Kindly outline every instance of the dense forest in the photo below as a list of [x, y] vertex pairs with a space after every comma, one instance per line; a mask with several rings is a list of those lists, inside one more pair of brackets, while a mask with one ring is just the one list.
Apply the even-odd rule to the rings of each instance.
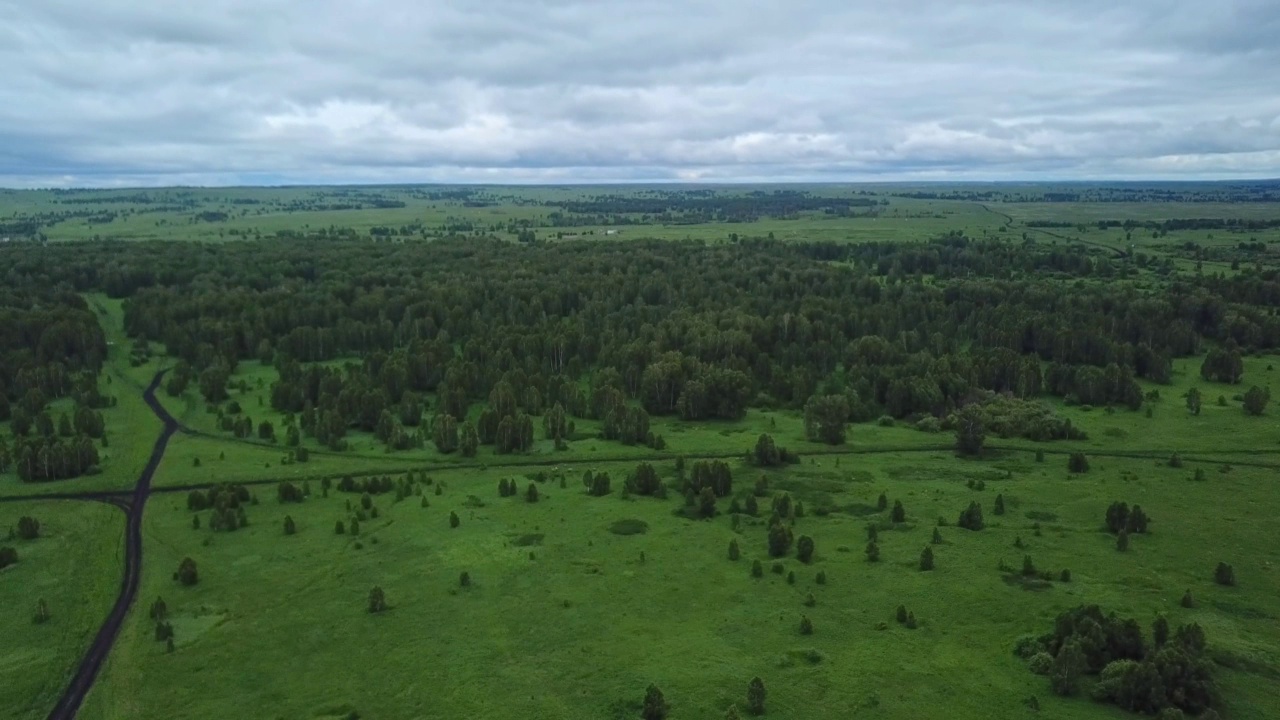
[[[10, 419], [31, 479], [67, 476], [91, 465], [87, 449], [73, 463], [36, 462], [57, 447], [76, 447], [94, 423], [86, 418], [59, 439], [44, 402], [76, 392], [88, 409], [103, 404], [92, 378], [102, 360], [103, 334], [78, 294], [92, 290], [125, 299], [125, 329], [142, 343], [159, 342], [179, 363], [167, 386], [176, 395], [194, 381], [208, 403], [225, 401], [227, 383], [241, 361], [255, 358], [278, 368], [270, 405], [299, 419], [288, 440], [301, 432], [337, 449], [350, 429], [372, 432], [394, 450], [433, 441], [445, 452], [494, 443], [500, 451], [519, 452], [531, 444], [535, 417], [557, 442], [573, 418], [597, 418], [609, 440], [655, 445], [648, 418], [669, 415], [691, 420], [740, 418], [748, 407], [807, 409], [855, 422], [887, 415], [897, 419], [949, 418], [959, 407], [1001, 395], [1026, 399], [1049, 393], [1073, 403], [1139, 409], [1145, 400], [1135, 378], [1167, 383], [1173, 358], [1202, 352], [1206, 340], [1218, 347], [1209, 375], [1238, 381], [1239, 353], [1280, 346], [1280, 322], [1270, 308], [1280, 302], [1280, 283], [1274, 273], [1162, 281], [1133, 262], [1047, 246], [983, 243], [952, 234], [928, 244], [733, 243], [660, 242], [515, 244], [477, 238], [403, 244], [346, 241], [65, 245], [0, 252], [8, 287], [3, 359], [10, 378], [0, 410]], [[1070, 436], [1072, 429], [1028, 429], [1028, 437]], [[345, 368], [312, 363], [348, 359]]]

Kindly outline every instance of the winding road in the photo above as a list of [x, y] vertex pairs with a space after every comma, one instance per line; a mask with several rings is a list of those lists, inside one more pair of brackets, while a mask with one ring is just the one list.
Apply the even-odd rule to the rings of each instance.
[[72, 720], [76, 715], [111, 650], [130, 607], [135, 599], [140, 582], [143, 554], [142, 534], [141, 529], [144, 507], [150, 493], [152, 478], [163, 456], [170, 438], [180, 427], [155, 397], [155, 391], [164, 375], [162, 371], [157, 373], [143, 395], [145, 402], [163, 423], [163, 430], [155, 442], [149, 461], [139, 476], [132, 494], [123, 500], [117, 496], [103, 495], [92, 499], [105, 500], [122, 508], [126, 515], [126, 534], [125, 565], [119, 594], [112, 608], [59, 700], [48, 716], [49, 720]]
[[[126, 514], [125, 564], [118, 597], [57, 703], [48, 715], [48, 720], [73, 720], [109, 655], [139, 588], [143, 557], [142, 524], [145, 505], [152, 492], [151, 482], [172, 436], [179, 431], [200, 435], [206, 434], [183, 427], [160, 403], [154, 394], [166, 372], [161, 370], [143, 391], [143, 399], [164, 426], [132, 491], [109, 492], [43, 493], [0, 498], [0, 503], [48, 500], [80, 500], [104, 502], [120, 508]], [[651, 460], [673, 460], [678, 456], [672, 452], [645, 456], [609, 456], [577, 461], [557, 459], [529, 459], [487, 464], [489, 468], [590, 464]], [[950, 443], [924, 446], [888, 446], [873, 448], [831, 448], [805, 454], [810, 455], [867, 455], [905, 453], [945, 452], [954, 449]], [[1280, 469], [1280, 463], [1214, 459], [1202, 456], [1220, 454], [1276, 454], [1280, 451], [1243, 451], [1216, 449], [1193, 452], [1200, 457], [1184, 456], [1183, 462]], [[1109, 452], [1085, 449], [1089, 456], [1129, 459], [1167, 460], [1171, 452], [1164, 450]], [[987, 444], [987, 449], [994, 452], [1043, 452], [1050, 455], [1067, 455], [1076, 450], [1038, 448]], [[400, 470], [382, 468], [362, 474], [397, 474], [410, 469], [436, 471], [451, 469], [466, 469], [465, 465], [441, 464], [430, 466], [420, 463]], [[154, 492], [184, 492], [209, 486], [205, 484], [157, 488]], [[696, 458], [730, 458], [742, 456], [742, 451], [700, 454]], [[279, 478], [240, 483], [246, 485], [265, 485], [279, 483]]]

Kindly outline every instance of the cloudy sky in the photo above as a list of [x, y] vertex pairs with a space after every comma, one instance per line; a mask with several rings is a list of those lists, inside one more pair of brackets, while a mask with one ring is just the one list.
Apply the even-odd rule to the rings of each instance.
[[558, 182], [562, 181], [1193, 178], [1280, 177], [1280, 3], [1275, 0], [1018, 0], [1014, 2], [810, 0], [341, 0], [0, 0], [0, 186], [24, 186], [367, 182]]

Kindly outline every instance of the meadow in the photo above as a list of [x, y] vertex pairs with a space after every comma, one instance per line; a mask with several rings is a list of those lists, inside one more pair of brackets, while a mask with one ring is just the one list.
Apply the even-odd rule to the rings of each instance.
[[[187, 718], [641, 718], [647, 686], [660, 687], [673, 719], [747, 716], [747, 683], [764, 680], [766, 717], [1118, 719], [1137, 716], [1088, 696], [1097, 676], [1067, 698], [1013, 652], [1019, 637], [1052, 632], [1058, 613], [1089, 604], [1137, 621], [1149, 638], [1156, 618], [1203, 628], [1222, 718], [1253, 720], [1280, 714], [1280, 552], [1273, 545], [1280, 432], [1275, 406], [1250, 415], [1243, 395], [1279, 373], [1271, 307], [1229, 282], [1273, 283], [1279, 228], [1158, 231], [1109, 225], [1205, 218], [1263, 223], [1280, 217], [1280, 201], [1236, 199], [1220, 185], [1175, 187], [1182, 200], [1141, 201], [1131, 187], [1093, 189], [1087, 200], [1049, 201], [1078, 187], [999, 184], [976, 186], [787, 186], [808, 198], [793, 211], [768, 187], [473, 188], [263, 188], [0, 192], [4, 269], [12, 282], [74, 288], [101, 325], [107, 344], [96, 384], [115, 401], [102, 409], [107, 434], [93, 473], [37, 484], [0, 471], [0, 533], [26, 514], [40, 519], [42, 537], [0, 541], [17, 549], [20, 561], [0, 571], [0, 716], [45, 718], [62, 693], [121, 588], [126, 517], [118, 507], [144, 475], [152, 487], [141, 521], [143, 555], [136, 599], [76, 717], [92, 720]], [[776, 341], [775, 367], [733, 358], [719, 363], [752, 379], [739, 412], [689, 418], [655, 411], [646, 428], [664, 442], [608, 440], [610, 416], [590, 408], [571, 415], [575, 428], [557, 441], [535, 412], [530, 445], [512, 452], [484, 440], [472, 456], [439, 450], [428, 428], [447, 400], [427, 392], [422, 445], [393, 451], [379, 435], [348, 421], [339, 451], [308, 429], [300, 438], [306, 461], [282, 439], [301, 414], [272, 400], [284, 350], [264, 362], [246, 335], [283, 349], [287, 338], [267, 331], [272, 301], [303, 318], [364, 322], [360, 292], [405, 286], [406, 297], [380, 296], [393, 311], [396, 351], [406, 347], [410, 313], [451, 292], [476, 306], [533, 279], [583, 300], [580, 318], [619, 294], [634, 306], [581, 333], [604, 366], [647, 344], [687, 343], [685, 364], [712, 379], [709, 356]], [[1110, 349], [1090, 364], [1135, 367], [1136, 348], [1183, 347], [1122, 310], [1152, 298], [1216, 315], [1217, 328], [1196, 326], [1194, 352], [1167, 353], [1168, 377], [1132, 372], [1139, 410], [1113, 396], [1090, 405], [1048, 384], [1028, 398], [1088, 437], [1040, 441], [988, 432], [976, 458], [958, 453], [958, 407], [984, 391], [979, 332], [997, 317], [950, 323], [920, 296], [987, 280], [1025, 294], [1027, 287], [1099, 303]], [[618, 264], [651, 262], [649, 238], [742, 254], [743, 318], [711, 303], [686, 317], [675, 302], [717, 302], [636, 284], [604, 265], [586, 291], [522, 265], [477, 279], [464, 261], [454, 275], [414, 276], [434, 268], [360, 266], [362, 244], [424, 245], [425, 253], [493, 241], [535, 256], [570, 248], [645, 247]], [[519, 362], [500, 353], [516, 325], [543, 323], [527, 296], [515, 296], [492, 315], [450, 305], [428, 319], [457, 355], [450, 368], [478, 376], [455, 421], [478, 427], [496, 404], [490, 381], [524, 377]], [[840, 324], [812, 299], [856, 283], [865, 296], [839, 296], [841, 312], [896, 305], [901, 316], [860, 316], [850, 335], [883, 335], [906, 353], [891, 361], [855, 341], [808, 344]], [[791, 247], [895, 243], [941, 257], [935, 273], [900, 268], [920, 255], [820, 259], [771, 248], [770, 239]], [[734, 483], [711, 518], [693, 519], [700, 496], [681, 493], [695, 461], [727, 461]], [[842, 443], [812, 435], [805, 396], [863, 395]], [[205, 363], [179, 391], [154, 396], [180, 426], [148, 473], [162, 422], [143, 399], [143, 389], [182, 362]], [[215, 531], [211, 509], [189, 509], [189, 492], [242, 485], [245, 527]], [[811, 559], [770, 553], [771, 507], [783, 494], [804, 510], [777, 518], [816, 546]], [[1122, 552], [1104, 520], [1113, 501], [1140, 504], [1152, 521]], [[394, 353], [342, 349], [302, 367], [351, 368], [343, 382], [355, 383]], [[281, 253], [239, 275], [236, 258], [182, 272], [229, 247], [256, 243]], [[233, 344], [247, 345], [213, 401], [200, 376]], [[651, 463], [670, 494], [663, 499], [622, 490], [641, 462]], [[1207, 354], [1226, 348], [1240, 359], [1237, 383], [1201, 375]], [[237, 437], [220, 427], [220, 414], [272, 423], [277, 438]], [[143, 357], [127, 320], [171, 311]], [[798, 461], [759, 468], [750, 455], [764, 434]], [[883, 389], [904, 376], [943, 387], [936, 402]], [[767, 323], [801, 308], [813, 322], [784, 343]], [[384, 476], [406, 489], [364, 497], [336, 483]], [[588, 393], [611, 387], [595, 367], [556, 368]], [[646, 405], [638, 372], [615, 381], [626, 412]], [[738, 222], [739, 195], [782, 209]], [[986, 527], [973, 532], [956, 524], [970, 502], [982, 504]], [[585, 472], [611, 476], [611, 491], [594, 497], [582, 481]], [[776, 376], [788, 370], [809, 379], [798, 401]], [[189, 586], [175, 580], [184, 557], [196, 561], [200, 581]], [[162, 598], [173, 644], [157, 639], [156, 598]], [[621, 211], [669, 195], [665, 213]], [[1011, 259], [1052, 266], [1041, 275], [1002, 266]], [[300, 503], [277, 499], [284, 481], [309, 493]], [[493, 336], [460, 337], [456, 329], [488, 322]], [[1083, 322], [1091, 310], [1066, 303], [1054, 311]], [[163, 256], [178, 241], [203, 249], [188, 257]], [[1236, 584], [1215, 583], [1216, 565], [1231, 563]], [[764, 287], [778, 306], [760, 310], [750, 292]], [[48, 413], [74, 412], [73, 398], [50, 399]], [[384, 590], [387, 608], [369, 612], [372, 588]], [[982, 251], [947, 255], [961, 236]], [[1072, 455], [1088, 457], [1088, 472], [1068, 472]], [[698, 204], [709, 197], [734, 200], [713, 212]], [[102, 274], [68, 266], [78, 252]], [[23, 439], [4, 422], [0, 439], [13, 446]], [[1197, 414], [1186, 406], [1193, 387], [1204, 397]], [[503, 248], [480, 258], [506, 268]], [[52, 618], [31, 622], [40, 597]], [[501, 480], [515, 481], [515, 496], [500, 496]], [[915, 628], [897, 620], [899, 605], [910, 611]], [[867, 557], [873, 527], [880, 558]], [[921, 371], [925, 354], [946, 359]]]

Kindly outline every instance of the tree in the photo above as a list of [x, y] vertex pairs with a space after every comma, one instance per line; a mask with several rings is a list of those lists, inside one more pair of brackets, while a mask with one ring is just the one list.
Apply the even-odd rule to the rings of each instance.
[[877, 543], [873, 540], [866, 545], [865, 552], [868, 561], [873, 563], [879, 561], [880, 557], [880, 551]]
[[971, 501], [967, 509], [960, 514], [957, 525], [962, 528], [973, 531], [978, 531], [983, 529], [984, 523], [982, 508], [978, 503]]
[[781, 464], [781, 457], [773, 439], [769, 434], [760, 434], [752, 455], [752, 459], [757, 466], [766, 467], [776, 466]]
[[806, 535], [801, 535], [797, 542], [797, 558], [802, 562], [807, 564], [811, 562], [815, 547], [813, 539]]
[[198, 574], [196, 562], [191, 557], [185, 557], [180, 563], [178, 570], [174, 575], [174, 579], [179, 581], [185, 586], [194, 586], [198, 581]]
[[375, 586], [369, 591], [368, 602], [368, 611], [374, 614], [381, 613], [387, 609], [387, 604], [385, 594], [383, 590], [380, 586]]
[[895, 500], [895, 502], [891, 514], [891, 521], [896, 524], [905, 522], [905, 509], [900, 500]]
[[907, 619], [908, 615], [908, 611], [904, 605], [899, 605], [896, 611], [895, 616], [896, 621], [900, 624], [905, 623]]
[[1129, 539], [1128, 532], [1122, 528], [1117, 536], [1116, 545], [1116, 550], [1123, 552], [1128, 550], [1129, 546]]
[[936, 526], [933, 531], [931, 542], [936, 545], [937, 544], [943, 544], [943, 539], [939, 530]]
[[1152, 639], [1155, 650], [1160, 650], [1168, 642], [1170, 633], [1169, 623], [1163, 614], [1159, 614], [1153, 622], [1152, 629]]
[[449, 521], [450, 527], [456, 529], [460, 524], [460, 519], [455, 510], [450, 512]]
[[763, 567], [761, 561], [757, 559], [753, 561], [751, 572], [752, 577], [757, 578], [761, 578], [763, 575]]
[[285, 535], [294, 535], [296, 532], [296, 525], [292, 517], [288, 515], [284, 518], [283, 529]]
[[762, 679], [757, 676], [750, 681], [747, 691], [747, 707], [750, 712], [755, 715], [763, 715], [765, 712], [765, 703], [767, 692]]
[[1243, 408], [1246, 414], [1252, 416], [1258, 416], [1262, 414], [1269, 401], [1269, 390], [1263, 389], [1257, 386], [1253, 386], [1243, 395]]
[[1077, 691], [1079, 679], [1087, 668], [1086, 658], [1078, 640], [1073, 637], [1065, 642], [1055, 657], [1049, 675], [1052, 689], [1057, 694], [1063, 696], [1073, 695]]
[[799, 628], [801, 635], [813, 635], [813, 626], [811, 621], [806, 615], [802, 615]]
[[998, 516], [1005, 514], [1005, 508], [1004, 499], [1002, 494], [998, 494], [995, 499], [994, 504], [994, 514]]
[[699, 513], [702, 518], [711, 518], [715, 516], [716, 512], [716, 495], [711, 487], [704, 487], [699, 494], [698, 499]]
[[536, 503], [539, 498], [539, 492], [536, 483], [531, 483], [527, 486], [526, 495], [526, 501], [530, 503]]
[[459, 449], [464, 457], [475, 457], [478, 449], [479, 439], [475, 425], [468, 421], [462, 424], [460, 431]]
[[888, 502], [886, 494], [882, 492], [878, 498], [877, 503], [877, 511], [884, 511], [888, 506]]
[[1202, 397], [1201, 393], [1198, 389], [1193, 387], [1188, 392], [1186, 398], [1186, 406], [1192, 415], [1200, 415], [1202, 404]]
[[920, 570], [925, 571], [930, 571], [934, 569], [934, 555], [931, 547], [926, 545], [923, 550], [920, 557]]
[[737, 561], [740, 556], [740, 550], [738, 540], [734, 537], [730, 542], [728, 552], [728, 556], [731, 561]]
[[211, 365], [200, 374], [199, 385], [201, 394], [208, 403], [219, 403], [227, 398], [226, 385], [229, 375], [229, 371], [226, 365], [220, 361]]
[[960, 455], [971, 456], [981, 455], [985, 439], [985, 425], [981, 408], [976, 403], [967, 406], [958, 413], [955, 418], [956, 436], [956, 450]]
[[472, 582], [468, 571], [464, 571], [460, 573], [459, 580], [460, 587], [467, 588], [465, 587], [470, 587]]
[[39, 538], [40, 524], [35, 518], [28, 516], [24, 516], [19, 519], [18, 526], [18, 537], [24, 540], [33, 540]]
[[662, 692], [656, 685], [650, 684], [647, 689], [643, 703], [642, 712], [642, 717], [645, 720], [665, 720], [668, 712], [668, 707]]
[[772, 557], [783, 557], [788, 553], [793, 541], [793, 535], [791, 529], [785, 522], [779, 520], [770, 524], [768, 531], [768, 540], [769, 552]]
[[741, 717], [737, 709], [737, 705], [730, 705], [725, 714], [724, 720], [741, 720]]
[[335, 534], [339, 535], [343, 535], [346, 531], [344, 523], [342, 520], [337, 520], [335, 526]]
[[1089, 463], [1085, 454], [1081, 452], [1074, 452], [1069, 455], [1068, 468], [1069, 472], [1077, 474], [1089, 472]]
[[1229, 348], [1215, 348], [1209, 351], [1201, 367], [1201, 375], [1205, 380], [1229, 383], [1234, 384], [1239, 383], [1243, 374], [1243, 361], [1239, 348], [1231, 347]]
[[451, 453], [458, 449], [459, 443], [459, 437], [457, 420], [452, 415], [446, 414], [439, 414], [434, 417], [432, 427], [433, 441], [438, 451], [445, 454]]
[[652, 496], [656, 494], [661, 484], [661, 480], [658, 476], [656, 469], [649, 463], [641, 463], [637, 467], [630, 479], [633, 492], [640, 495], [648, 496]]
[[1232, 565], [1223, 562], [1219, 562], [1215, 570], [1214, 578], [1216, 583], [1225, 586], [1234, 586], [1236, 582]]
[[50, 618], [50, 612], [47, 603], [42, 597], [37, 602], [35, 612], [33, 616], [33, 622], [36, 624], [45, 624]]
[[1180, 604], [1183, 608], [1193, 608], [1195, 604], [1191, 591], [1187, 589], [1181, 599]]
[[832, 445], [842, 444], [845, 440], [845, 426], [850, 414], [849, 402], [843, 395], [814, 395], [806, 402], [804, 410], [804, 422], [806, 437], [813, 442], [821, 442]]

